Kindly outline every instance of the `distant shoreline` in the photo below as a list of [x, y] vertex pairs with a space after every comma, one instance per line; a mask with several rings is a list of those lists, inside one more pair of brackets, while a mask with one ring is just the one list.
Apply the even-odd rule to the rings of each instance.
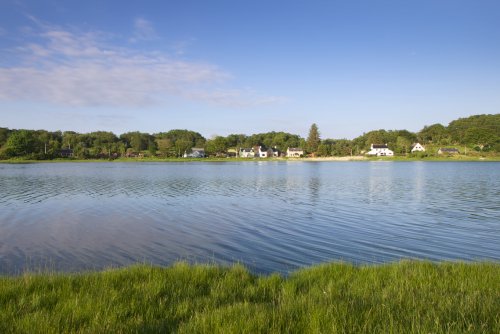
[[12, 159], [4, 160], [0, 160], [0, 164], [21, 164], [44, 163], [83, 163], [98, 162], [102, 163], [125, 162], [229, 162], [318, 162], [349, 162], [358, 161], [370, 162], [383, 161], [388, 162], [393, 161], [395, 162], [408, 161], [460, 162], [500, 162], [500, 156], [489, 156], [485, 157], [473, 156], [461, 156], [429, 157], [422, 158], [412, 157], [377, 157], [355, 156], [343, 156], [341, 157], [315, 157], [293, 158], [131, 158], [105, 159], [68, 159], [62, 158], [58, 159], [46, 160]]

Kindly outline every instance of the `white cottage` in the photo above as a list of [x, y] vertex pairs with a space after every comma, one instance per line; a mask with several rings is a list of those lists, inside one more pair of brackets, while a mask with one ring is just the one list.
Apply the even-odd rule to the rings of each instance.
[[257, 153], [257, 157], [263, 158], [267, 158], [268, 156], [268, 152], [266, 148], [265, 150], [262, 146], [258, 146]]
[[365, 154], [368, 154], [366, 155], [381, 156], [394, 156], [394, 152], [388, 148], [387, 144], [371, 144], [371, 150]]
[[411, 153], [420, 152], [425, 152], [425, 147], [423, 147], [420, 143], [416, 143], [411, 146]]
[[187, 151], [185, 151], [183, 157], [186, 158], [204, 158], [205, 156], [205, 150], [202, 148], [192, 148], [191, 151], [191, 153], [187, 153]]
[[287, 148], [287, 151], [286, 156], [288, 157], [292, 157], [297, 158], [303, 156], [304, 156], [304, 151], [302, 149], [298, 148]]
[[239, 153], [239, 157], [246, 158], [253, 158], [255, 157], [255, 153], [253, 148], [240, 148]]

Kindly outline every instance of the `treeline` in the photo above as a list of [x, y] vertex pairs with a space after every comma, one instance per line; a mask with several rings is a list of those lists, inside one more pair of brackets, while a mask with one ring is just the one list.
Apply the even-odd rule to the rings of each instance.
[[137, 132], [128, 132], [118, 136], [111, 132], [100, 131], [82, 134], [71, 131], [19, 130], [0, 128], [0, 160], [19, 157], [30, 159], [51, 159], [63, 156], [70, 156], [81, 159], [96, 158], [108, 158], [143, 156], [172, 157], [179, 157], [193, 148], [204, 148], [208, 156], [224, 156], [229, 149], [248, 148], [256, 146], [274, 147], [283, 152], [289, 147], [303, 148], [307, 154], [313, 154], [317, 156], [341, 156], [362, 154], [367, 151], [372, 143], [385, 143], [397, 154], [402, 155], [409, 154], [412, 143], [419, 142], [424, 145], [445, 146], [464, 146], [479, 152], [500, 152], [500, 114], [492, 115], [477, 115], [452, 121], [448, 126], [437, 124], [426, 126], [416, 133], [405, 130], [374, 130], [350, 140], [346, 139], [321, 139], [319, 130], [316, 124], [312, 125], [307, 138], [284, 132], [271, 132], [251, 135], [233, 134], [226, 136], [216, 136], [207, 140], [198, 132], [177, 129], [153, 134]]

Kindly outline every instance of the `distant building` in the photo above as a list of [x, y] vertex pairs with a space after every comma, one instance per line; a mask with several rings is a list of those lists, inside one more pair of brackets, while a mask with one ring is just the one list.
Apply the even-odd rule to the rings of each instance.
[[458, 154], [460, 153], [458, 149], [454, 148], [440, 148], [437, 153], [440, 154], [447, 154], [451, 155], [454, 154]]
[[227, 157], [231, 157], [233, 158], [238, 156], [238, 152], [235, 148], [231, 148], [227, 150]]
[[183, 156], [185, 158], [204, 158], [205, 156], [205, 150], [202, 148], [192, 148], [190, 153], [185, 152]]
[[411, 153], [420, 152], [425, 152], [425, 147], [423, 147], [420, 143], [416, 143], [411, 146]]
[[73, 157], [74, 153], [72, 149], [61, 149], [60, 152], [61, 157]]
[[368, 154], [366, 155], [381, 156], [394, 156], [394, 152], [388, 148], [387, 144], [371, 144], [371, 150], [365, 154]]
[[257, 153], [256, 156], [262, 158], [267, 158], [269, 156], [268, 151], [268, 150], [261, 146], [258, 146], [257, 151], [256, 149]]
[[299, 148], [287, 148], [286, 156], [288, 157], [292, 157], [296, 158], [304, 156], [304, 152], [303, 149]]
[[275, 147], [268, 149], [268, 156], [273, 157], [279, 157], [279, 151], [276, 146]]
[[239, 155], [239, 157], [246, 158], [253, 158], [255, 157], [255, 153], [253, 148], [240, 148]]

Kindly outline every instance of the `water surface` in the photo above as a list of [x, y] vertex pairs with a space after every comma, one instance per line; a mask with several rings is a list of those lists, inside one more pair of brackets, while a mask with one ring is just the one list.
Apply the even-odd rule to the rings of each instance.
[[125, 265], [138, 262], [168, 265], [177, 260], [223, 263], [242, 262], [255, 272], [266, 273], [276, 271], [286, 273], [297, 268], [321, 262], [342, 260], [357, 263], [381, 263], [407, 258], [438, 260], [500, 260], [500, 163], [475, 162], [250, 162], [149, 163], [53, 163], [16, 165], [0, 164], [0, 274], [14, 274], [27, 270], [47, 267], [54, 270], [75, 271]]

